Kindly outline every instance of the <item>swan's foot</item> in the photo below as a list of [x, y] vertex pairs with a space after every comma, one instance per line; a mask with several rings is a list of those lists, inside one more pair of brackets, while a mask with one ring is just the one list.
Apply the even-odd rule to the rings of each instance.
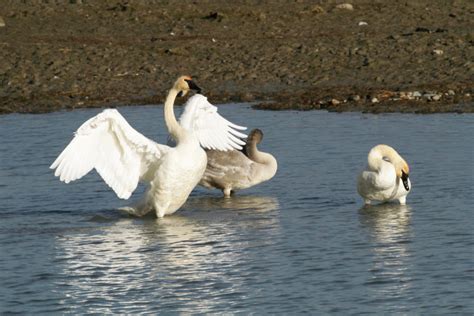
[[400, 205], [406, 205], [406, 196], [404, 196], [399, 198], [398, 197], [398, 202], [399, 200]]

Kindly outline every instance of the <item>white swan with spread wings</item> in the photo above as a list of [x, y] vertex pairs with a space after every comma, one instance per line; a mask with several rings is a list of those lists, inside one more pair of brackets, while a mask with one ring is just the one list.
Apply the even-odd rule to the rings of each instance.
[[[182, 76], [175, 83], [168, 93], [164, 107], [164, 118], [168, 131], [177, 143], [176, 147], [159, 144], [147, 138], [132, 128], [117, 110], [111, 109], [106, 110], [85, 122], [76, 132], [73, 139], [53, 163], [50, 168], [55, 169], [55, 176], [65, 183], [80, 179], [94, 168], [107, 184], [112, 188], [119, 198], [128, 199], [136, 188], [139, 181], [147, 183], [149, 187], [143, 199], [136, 205], [122, 209], [134, 215], [141, 216], [154, 209], [159, 218], [173, 213], [181, 207], [206, 170], [207, 156], [202, 147], [221, 150], [241, 149], [245, 143], [240, 139], [246, 136], [238, 131], [246, 128], [233, 124], [218, 114], [216, 107], [192, 107], [193, 111], [189, 114], [190, 128], [183, 128], [177, 121], [173, 110], [174, 102], [177, 96], [185, 95], [189, 90], [200, 90], [190, 77]], [[203, 95], [195, 95], [189, 99], [188, 103], [202, 101]]]

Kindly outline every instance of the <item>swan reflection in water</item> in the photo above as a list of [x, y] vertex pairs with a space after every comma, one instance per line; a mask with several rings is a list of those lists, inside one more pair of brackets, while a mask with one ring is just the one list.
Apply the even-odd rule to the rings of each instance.
[[[271, 197], [259, 197], [241, 196], [228, 199], [205, 197], [192, 197], [183, 210], [174, 215], [162, 218], [112, 218], [109, 223], [96, 221], [89, 227], [57, 237], [55, 260], [61, 268], [59, 279], [56, 283], [57, 293], [64, 299], [60, 302], [72, 312], [109, 313], [114, 311], [112, 305], [119, 311], [130, 313], [147, 311], [154, 313], [166, 308], [181, 312], [196, 310], [204, 313], [213, 311], [217, 307], [222, 310], [230, 309], [229, 301], [238, 302], [247, 295], [244, 290], [247, 276], [251, 275], [248, 260], [255, 260], [248, 249], [277, 243], [281, 236], [278, 212], [278, 201]], [[239, 214], [239, 221], [234, 220]]]
[[365, 228], [369, 235], [372, 247], [373, 257], [372, 266], [368, 269], [372, 274], [372, 278], [366, 282], [373, 291], [373, 300], [383, 299], [405, 296], [411, 287], [411, 275], [410, 277], [411, 261], [409, 248], [412, 235], [410, 228], [411, 210], [409, 206], [389, 203], [376, 205], [365, 206], [359, 210], [361, 225]]
[[236, 195], [229, 198], [207, 196], [193, 197], [189, 198], [185, 205], [185, 209], [190, 210], [210, 210], [210, 212], [221, 211], [223, 210], [257, 212], [270, 212], [279, 208], [279, 204], [277, 199], [273, 197], [261, 196], [254, 196]]

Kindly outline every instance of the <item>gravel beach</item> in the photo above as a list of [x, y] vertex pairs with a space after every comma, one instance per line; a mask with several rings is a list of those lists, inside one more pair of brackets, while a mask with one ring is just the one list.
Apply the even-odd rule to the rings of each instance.
[[89, 107], [162, 103], [169, 87], [180, 74], [191, 74], [212, 103], [233, 102], [255, 102], [255, 108], [273, 110], [297, 109], [301, 110], [322, 109], [338, 111], [433, 113], [442, 112], [474, 112], [474, 2], [466, 0], [354, 1], [234, 1], [131, 0], [127, 1], [57, 0], [0, 0], [0, 113], [40, 113]]

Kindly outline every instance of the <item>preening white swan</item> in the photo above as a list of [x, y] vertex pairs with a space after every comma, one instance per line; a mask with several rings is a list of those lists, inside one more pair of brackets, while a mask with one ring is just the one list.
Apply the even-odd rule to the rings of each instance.
[[208, 157], [207, 168], [199, 184], [210, 189], [214, 188], [222, 190], [225, 197], [229, 197], [236, 190], [248, 188], [270, 179], [274, 176], [277, 170], [277, 160], [271, 154], [259, 151], [257, 146], [263, 138], [263, 132], [258, 129], [254, 129], [250, 133], [245, 146], [243, 152], [235, 150], [226, 152], [211, 150], [206, 151]]
[[358, 178], [357, 190], [360, 195], [364, 198], [365, 204], [369, 204], [373, 201], [383, 201], [398, 200], [402, 205], [406, 204], [406, 197], [411, 189], [411, 183], [409, 179], [409, 167], [405, 160], [390, 146], [381, 144], [372, 148], [368, 155], [368, 163], [367, 170], [362, 171]]
[[[235, 130], [245, 128], [232, 124], [219, 115], [215, 107], [212, 111], [198, 108], [190, 114], [188, 119], [192, 122], [192, 128], [184, 128], [178, 124], [173, 111], [174, 102], [177, 96], [185, 95], [190, 89], [200, 91], [199, 87], [187, 76], [179, 77], [169, 92], [164, 105], [164, 118], [168, 131], [177, 142], [177, 146], [172, 148], [166, 145], [159, 144], [147, 138], [132, 128], [117, 110], [108, 109], [85, 122], [76, 132], [73, 139], [49, 168], [56, 169], [55, 174], [62, 181], [68, 183], [82, 177], [94, 168], [107, 184], [112, 188], [119, 198], [128, 199], [137, 186], [138, 182], [142, 181], [150, 185], [141, 202], [134, 206], [122, 208], [134, 215], [141, 216], [154, 209], [158, 218], [173, 213], [181, 207], [204, 173], [208, 157], [201, 146], [220, 150], [239, 149], [245, 144], [240, 138], [246, 136]], [[187, 102], [193, 102], [204, 97], [197, 94]]]

